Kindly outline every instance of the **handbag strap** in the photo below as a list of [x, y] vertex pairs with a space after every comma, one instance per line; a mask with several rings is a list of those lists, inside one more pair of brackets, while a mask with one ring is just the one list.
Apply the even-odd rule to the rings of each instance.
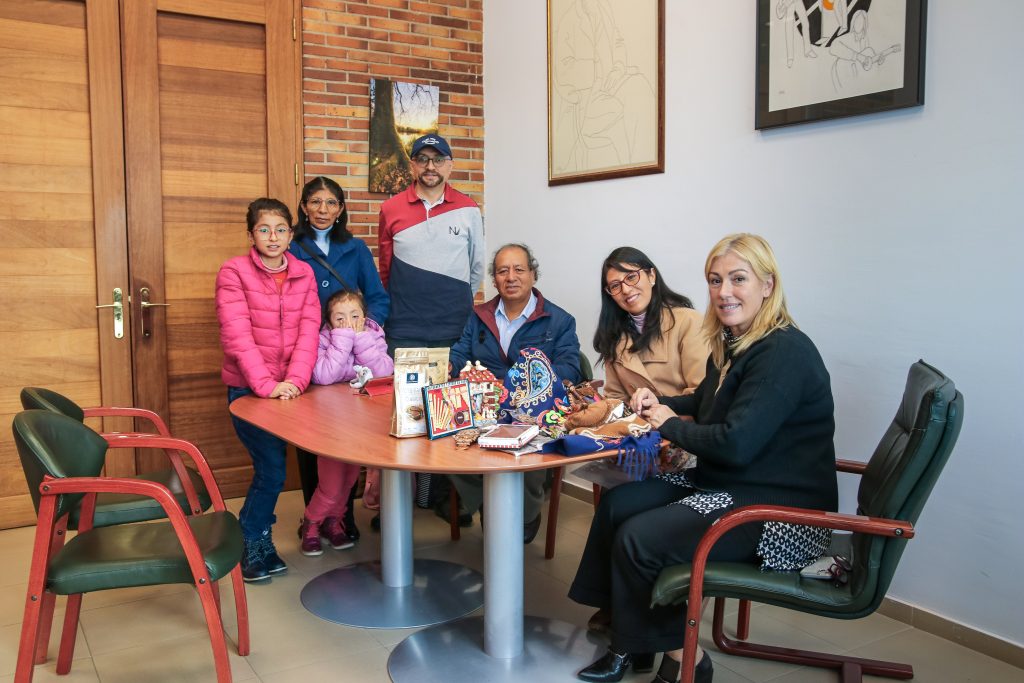
[[341, 285], [346, 290], [354, 291], [348, 286], [346, 282], [324, 258], [317, 254], [306, 245], [302, 239], [298, 239], [295, 243], [312, 258], [327, 270]]

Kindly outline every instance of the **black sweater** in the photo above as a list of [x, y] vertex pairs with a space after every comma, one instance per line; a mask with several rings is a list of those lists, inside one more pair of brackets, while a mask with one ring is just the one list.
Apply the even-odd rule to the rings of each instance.
[[679, 415], [693, 416], [694, 422], [671, 418], [660, 427], [662, 436], [699, 457], [697, 467], [686, 476], [703, 490], [730, 492], [737, 506], [754, 503], [778, 504], [832, 511], [837, 510], [837, 485], [834, 443], [834, 407], [829, 374], [813, 342], [802, 332], [792, 327], [775, 331], [733, 360], [716, 394], [721, 373], [709, 357], [706, 376], [694, 394], [659, 399]]

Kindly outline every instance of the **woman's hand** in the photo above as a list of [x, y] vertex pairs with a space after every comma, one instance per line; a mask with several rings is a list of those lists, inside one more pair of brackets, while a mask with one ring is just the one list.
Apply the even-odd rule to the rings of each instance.
[[639, 413], [641, 417], [647, 420], [655, 429], [659, 429], [664, 422], [672, 418], [678, 417], [669, 407], [661, 404], [657, 404]]
[[301, 393], [297, 386], [292, 383], [287, 381], [284, 381], [277, 384], [275, 388], [270, 394], [270, 398], [278, 398], [284, 400], [290, 399], [298, 397]]
[[656, 395], [649, 388], [640, 388], [634, 392], [629, 402], [630, 407], [635, 413], [643, 415], [644, 412], [659, 403]]

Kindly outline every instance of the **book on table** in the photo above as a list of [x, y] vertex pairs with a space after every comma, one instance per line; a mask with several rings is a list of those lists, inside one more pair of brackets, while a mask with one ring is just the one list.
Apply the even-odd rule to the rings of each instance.
[[539, 434], [539, 426], [534, 424], [501, 424], [479, 436], [478, 445], [483, 448], [504, 449], [518, 449], [525, 445]]

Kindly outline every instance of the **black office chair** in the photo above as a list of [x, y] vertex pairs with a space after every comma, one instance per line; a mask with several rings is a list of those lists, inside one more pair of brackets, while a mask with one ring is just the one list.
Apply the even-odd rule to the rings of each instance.
[[[741, 642], [724, 636], [724, 598], [756, 601], [811, 614], [840, 619], [856, 619], [872, 614], [885, 596], [908, 539], [915, 535], [914, 526], [936, 481], [951, 454], [963, 422], [963, 397], [950, 379], [921, 360], [911, 366], [900, 408], [868, 463], [837, 461], [839, 471], [861, 474], [856, 515], [765, 505], [746, 506], [725, 514], [703, 536], [692, 563], [665, 568], [661, 573], [652, 592], [652, 606], [678, 604], [687, 600], [687, 613], [682, 682], [692, 683], [702, 597], [716, 597], [712, 636], [718, 648], [725, 653], [839, 670], [842, 683], [861, 681], [864, 674], [904, 679], [913, 678], [913, 668], [908, 665]], [[801, 577], [799, 572], [762, 572], [755, 564], [706, 561], [714, 542], [738, 524], [763, 521], [776, 521], [825, 527], [852, 533], [843, 554], [853, 566], [843, 582]]]
[[[211, 496], [213, 511], [187, 517], [169, 489], [154, 481], [101, 476], [108, 446], [103, 438], [74, 418], [44, 410], [27, 410], [15, 416], [12, 427], [20, 459], [38, 517], [15, 678], [20, 683], [30, 683], [36, 663], [43, 663], [46, 657], [56, 595], [68, 595], [56, 670], [60, 675], [70, 672], [83, 593], [109, 589], [175, 583], [192, 584], [199, 596], [207, 622], [219, 683], [230, 683], [231, 673], [221, 615], [217, 581], [230, 573], [233, 587], [238, 631], [237, 651], [244, 657], [250, 651], [246, 597], [240, 567], [244, 544], [239, 520], [227, 510], [209, 466], [198, 460], [199, 474]], [[94, 527], [93, 518], [99, 493], [140, 496], [152, 498], [168, 519], [162, 521]], [[74, 510], [80, 510], [77, 534], [67, 540], [68, 520]], [[146, 444], [161, 437], [142, 438]]]

